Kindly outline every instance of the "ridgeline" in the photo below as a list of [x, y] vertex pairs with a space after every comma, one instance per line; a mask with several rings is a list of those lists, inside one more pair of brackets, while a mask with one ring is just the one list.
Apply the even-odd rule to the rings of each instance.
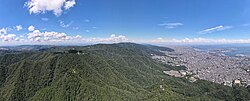
[[149, 45], [143, 45], [131, 43], [120, 43], [116, 44], [101, 44], [85, 46], [52, 46], [36, 50], [23, 51], [16, 53], [0, 54], [0, 101], [85, 101], [87, 100], [96, 101], [155, 101], [159, 100], [164, 101], [168, 100], [171, 101], [208, 101], [224, 100], [231, 101], [243, 101], [250, 100], [250, 91], [243, 87], [230, 87], [202, 80], [199, 80], [193, 83], [190, 82], [184, 78], [177, 78], [169, 76], [163, 73], [164, 70], [168, 70], [175, 67], [173, 67], [159, 63], [151, 58], [151, 54], [164, 55], [161, 51], [174, 51], [173, 49]]

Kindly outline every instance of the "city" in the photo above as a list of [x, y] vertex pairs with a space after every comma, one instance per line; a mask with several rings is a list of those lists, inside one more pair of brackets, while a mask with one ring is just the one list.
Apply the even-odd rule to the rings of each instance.
[[217, 53], [211, 53], [203, 51], [200, 51], [194, 48], [187, 46], [172, 46], [172, 48], [176, 51], [170, 52], [163, 52], [167, 55], [165, 56], [161, 56], [153, 55], [152, 58], [156, 59], [161, 62], [172, 65], [173, 66], [186, 66], [187, 70], [193, 74], [197, 75], [198, 78], [226, 85], [231, 86], [234, 81], [240, 80], [241, 84], [245, 86], [249, 85], [250, 83], [250, 75], [249, 73], [250, 59], [249, 57], [241, 56], [237, 56], [233, 57], [224, 55], [219, 52]]

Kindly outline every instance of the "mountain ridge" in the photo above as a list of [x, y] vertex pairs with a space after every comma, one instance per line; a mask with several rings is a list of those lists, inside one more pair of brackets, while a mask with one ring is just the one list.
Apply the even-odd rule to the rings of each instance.
[[[27, 52], [16, 54], [5, 54], [4, 56], [0, 56], [0, 67], [1, 80], [0, 85], [0, 101], [14, 101], [31, 100], [35, 101], [40, 100], [99, 100], [146, 100], [155, 100], [159, 99], [166, 100], [198, 100], [202, 99], [213, 100], [222, 100], [249, 99], [249, 92], [243, 88], [237, 88], [241, 92], [239, 96], [233, 95], [234, 90], [236, 88], [232, 88], [200, 80], [195, 83], [191, 83], [183, 78], [176, 78], [166, 75], [162, 71], [170, 68], [153, 60], [150, 56], [152, 54], [165, 55], [160, 51], [175, 51], [169, 48], [147, 45], [143, 45], [131, 43], [119, 43], [117, 44], [101, 44], [85, 46], [55, 47], [46, 48], [45, 50], [27, 53]], [[67, 51], [72, 49], [82, 51], [80, 54], [76, 53], [67, 53]], [[160, 89], [160, 85], [164, 86], [164, 90]], [[226, 96], [218, 96], [218, 94], [226, 94]], [[55, 54], [55, 52], [62, 52], [59, 54]], [[207, 95], [201, 92], [207, 93]]]

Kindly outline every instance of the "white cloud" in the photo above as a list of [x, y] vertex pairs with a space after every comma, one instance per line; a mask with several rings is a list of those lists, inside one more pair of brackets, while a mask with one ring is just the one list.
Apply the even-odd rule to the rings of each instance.
[[1, 39], [5, 36], [3, 34], [0, 34], [0, 39]]
[[[30, 0], [26, 2], [25, 1], [25, 5], [28, 9], [31, 15], [33, 12], [34, 14], [45, 13], [48, 11], [52, 11], [54, 14], [54, 15], [59, 16], [61, 15], [64, 9], [66, 10], [67, 10], [72, 7], [76, 4], [75, 0]], [[63, 9], [61, 8], [65, 8]]]
[[182, 23], [177, 22], [175, 23], [166, 23], [158, 24], [159, 26], [163, 26], [168, 29], [172, 29], [183, 25]]
[[0, 35], [3, 34], [7, 34], [7, 28], [4, 28], [0, 29]]
[[64, 39], [68, 36], [64, 33], [54, 32], [45, 32], [44, 35], [44, 37], [49, 38], [56, 39], [54, 38], [59, 39]]
[[[9, 29], [8, 28], [4, 28], [0, 29], [0, 40], [5, 41], [11, 42], [14, 41], [18, 41], [30, 43], [35, 43], [39, 44], [46, 43], [56, 44], [69, 43], [69, 44], [89, 42], [96, 43], [108, 43], [127, 42], [134, 42], [153, 43], [170, 43], [189, 44], [212, 44], [231, 43], [250, 43], [250, 39], [226, 39], [222, 38], [218, 39], [200, 38], [196, 38], [172, 39], [159, 37], [159, 38], [151, 40], [140, 40], [138, 39], [134, 41], [135, 40], [130, 39], [123, 35], [121, 35], [111, 34], [110, 37], [104, 38], [85, 38], [80, 35], [76, 35], [74, 36], [65, 34], [67, 33], [52, 31], [44, 31], [36, 30], [34, 26], [29, 26], [28, 30], [31, 31], [26, 35], [19, 35], [17, 38], [16, 34], [10, 34], [8, 33]], [[229, 29], [233, 27], [229, 26], [218, 26], [216, 27], [215, 27], [203, 30], [203, 31], [207, 33], [211, 33], [215, 31], [219, 31]], [[175, 25], [177, 24], [172, 24]]]
[[68, 0], [70, 1], [66, 1], [64, 7], [66, 10], [72, 7], [76, 4], [75, 0]]
[[219, 31], [221, 31], [233, 28], [232, 26], [225, 26], [222, 25], [218, 26], [206, 29], [199, 32], [197, 33], [202, 34], [207, 34]]
[[28, 27], [29, 32], [30, 31], [34, 31], [35, 29], [35, 27], [31, 25], [31, 26]]
[[0, 36], [0, 38], [4, 39], [2, 40], [5, 41], [10, 41], [15, 39], [16, 35], [14, 34], [6, 34], [8, 35], [4, 35]]
[[0, 29], [0, 39], [2, 39], [4, 41], [9, 41], [13, 40], [16, 36], [15, 34], [8, 34], [8, 32], [9, 28], [4, 28]]
[[35, 44], [33, 43], [40, 44], [44, 44], [48, 43], [53, 44], [63, 44], [61, 43], [70, 44], [86, 42], [93, 42], [93, 43], [97, 42], [103, 43], [124, 42], [128, 42], [130, 41], [127, 37], [123, 35], [119, 35], [111, 34], [110, 37], [106, 38], [84, 38], [80, 35], [72, 36], [68, 35], [65, 33], [58, 32], [52, 31], [48, 31], [42, 32], [39, 30], [35, 29], [35, 27], [33, 26], [29, 26], [28, 30], [31, 31], [26, 35], [19, 35], [19, 37], [18, 37], [14, 34], [8, 34], [7, 32], [7, 28], [5, 28], [1, 29], [0, 39], [1, 39], [4, 41], [19, 41], [23, 43], [23, 44], [28, 43], [30, 43]]
[[21, 25], [17, 25], [16, 28], [17, 31], [19, 31], [23, 29]]
[[15, 40], [16, 41], [20, 41], [20, 38], [16, 37]]
[[65, 24], [64, 21], [59, 20], [60, 26], [65, 28], [71, 26], [69, 25], [73, 24], [73, 21], [69, 22], [71, 23]]
[[54, 43], [54, 41], [58, 42], [63, 41], [74, 41], [82, 38], [83, 37], [79, 35], [75, 36], [69, 36], [65, 33], [55, 32], [56, 31], [46, 32], [48, 31], [44, 32], [40, 32], [39, 30], [34, 30], [34, 31], [27, 34], [27, 37], [28, 41], [43, 42], [49, 42], [53, 41]]
[[21, 35], [18, 37], [14, 34], [8, 34], [7, 32], [4, 34], [0, 34], [0, 39], [2, 39], [4, 41], [8, 41], [10, 42], [15, 41], [19, 41], [23, 43], [30, 43], [35, 44], [33, 43], [40, 44], [74, 44], [87, 42], [88, 43], [109, 43], [126, 42], [130, 42], [149, 43], [163, 43], [182, 44], [214, 44], [241, 43], [250, 43], [250, 39], [226, 39], [222, 38], [218, 39], [201, 38], [182, 38], [184, 39], [164, 38], [160, 37], [152, 40], [143, 40], [138, 39], [134, 40], [130, 39], [123, 35], [121, 35], [111, 34], [110, 37], [104, 38], [96, 38], [98, 37], [90, 38], [84, 38], [80, 35], [72, 36], [68, 35], [65, 33], [52, 31], [48, 31], [42, 32], [38, 30], [34, 30], [27, 34], [27, 36]]
[[76, 35], [75, 38], [80, 39], [83, 37], [79, 35]]
[[42, 33], [38, 30], [34, 30], [34, 31], [27, 34], [29, 36], [27, 38], [34, 41], [40, 41], [40, 40], [44, 33]]
[[46, 21], [50, 20], [47, 18], [41, 18], [41, 20]]
[[126, 36], [120, 35], [116, 36], [118, 35], [112, 34], [111, 35], [109, 38], [94, 38], [88, 39], [88, 42], [128, 42], [129, 40]]

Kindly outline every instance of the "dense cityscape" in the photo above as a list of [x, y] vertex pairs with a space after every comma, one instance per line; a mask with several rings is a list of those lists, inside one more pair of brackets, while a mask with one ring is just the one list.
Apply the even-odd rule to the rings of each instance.
[[[170, 65], [177, 66], [184, 66], [188, 69], [187, 70], [186, 72], [190, 72], [194, 75], [200, 79], [202, 79], [230, 86], [233, 84], [237, 83], [243, 86], [246, 86], [250, 84], [249, 66], [250, 62], [250, 58], [246, 56], [228, 56], [224, 55], [221, 51], [215, 52], [208, 52], [199, 50], [191, 47], [185, 46], [172, 46], [172, 48], [176, 51], [170, 52], [165, 52], [166, 56], [161, 56], [153, 55], [153, 58], [158, 60], [159, 61]], [[183, 74], [180, 70], [179, 73]]]

